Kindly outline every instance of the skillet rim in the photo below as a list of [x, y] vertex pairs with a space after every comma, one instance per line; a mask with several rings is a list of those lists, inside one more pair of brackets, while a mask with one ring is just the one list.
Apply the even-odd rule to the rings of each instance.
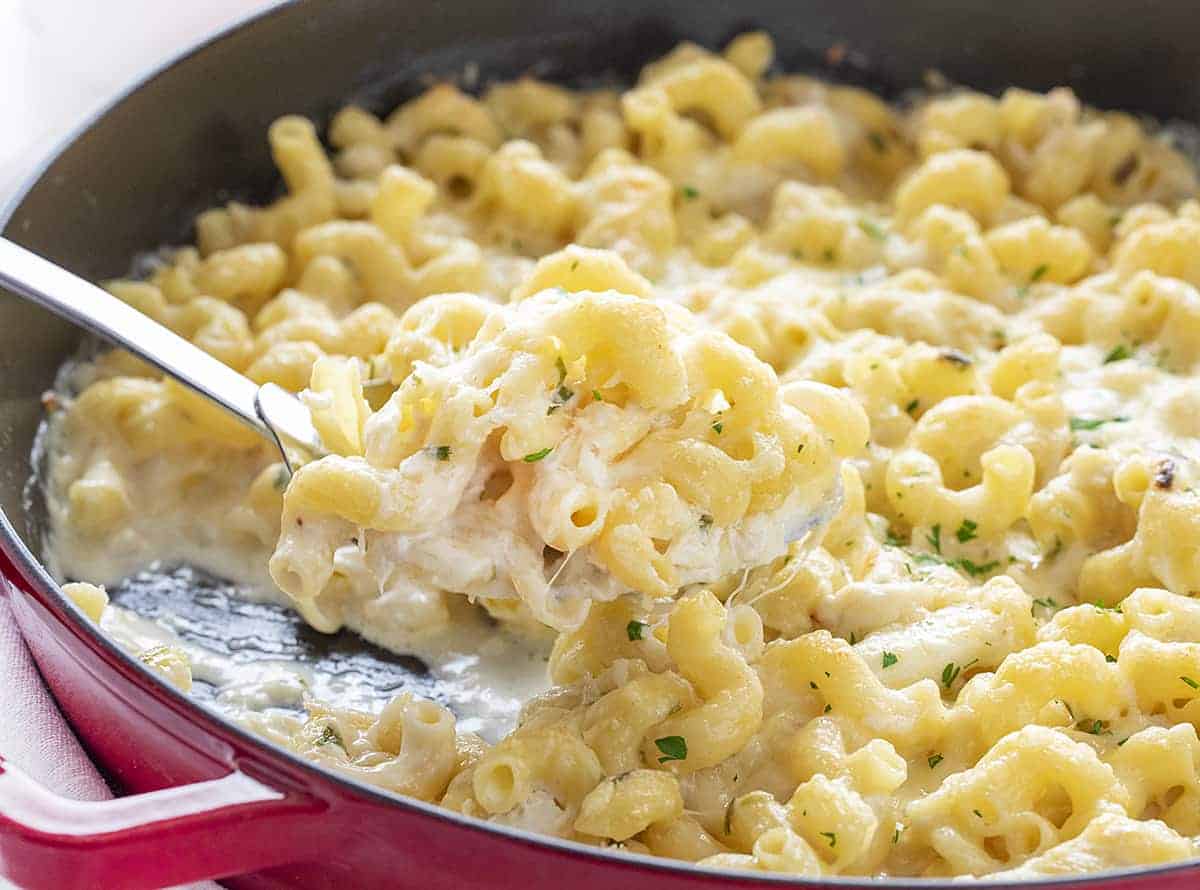
[[[193, 725], [216, 737], [230, 736], [268, 763], [277, 758], [320, 783], [330, 783], [344, 795], [364, 797], [378, 804], [397, 806], [473, 831], [496, 835], [508, 840], [618, 867], [641, 868], [703, 878], [721, 877], [742, 884], [815, 888], [836, 887], [851, 890], [944, 890], [963, 886], [963, 878], [904, 878], [861, 876], [799, 877], [722, 868], [702, 868], [694, 863], [593, 846], [505, 825], [497, 825], [353, 779], [306, 759], [249, 730], [189, 697], [110, 639], [69, 599], [27, 545], [4, 510], [0, 507], [0, 549], [34, 591], [30, 595], [10, 579], [5, 579], [15, 592], [40, 599], [61, 625], [97, 653], [112, 668], [119, 668], [145, 692]], [[76, 142], [134, 94], [164, 75], [236, 33], [249, 30], [260, 21], [298, 11], [314, 0], [271, 0], [265, 7], [245, 14], [145, 70], [92, 111], [53, 144], [0, 207], [0, 232], [18, 242], [15, 220], [26, 199], [41, 184], [55, 164]], [[1200, 852], [1192, 859], [1150, 867], [1133, 867], [1081, 874], [1004, 880], [973, 880], [969, 886], [981, 890], [1003, 890], [1020, 886], [1053, 887], [1094, 885], [1101, 889], [1108, 883], [1132, 878], [1147, 879], [1200, 870]], [[332, 805], [318, 784], [314, 783], [299, 790]], [[244, 759], [235, 750], [230, 767], [242, 769]], [[257, 779], [271, 787], [272, 779]]]

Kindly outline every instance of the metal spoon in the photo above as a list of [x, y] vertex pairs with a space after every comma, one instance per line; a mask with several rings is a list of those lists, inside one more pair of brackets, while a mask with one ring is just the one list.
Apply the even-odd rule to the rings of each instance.
[[285, 449], [285, 441], [320, 457], [326, 452], [306, 406], [296, 396], [271, 382], [260, 386], [109, 293], [7, 239], [0, 237], [0, 285], [133, 353], [192, 390], [209, 399], [270, 440], [278, 448], [289, 471], [293, 470]]

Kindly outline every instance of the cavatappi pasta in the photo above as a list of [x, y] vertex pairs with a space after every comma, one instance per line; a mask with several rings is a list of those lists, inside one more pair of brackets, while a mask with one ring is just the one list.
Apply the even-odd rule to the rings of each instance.
[[[246, 718], [272, 739], [338, 772], [493, 822], [709, 866], [803, 875], [1033, 877], [1175, 861], [1195, 855], [1200, 828], [1200, 290], [1200, 217], [1195, 170], [1169, 142], [1127, 115], [1086, 109], [1069, 90], [934, 93], [898, 109], [859, 89], [771, 73], [772, 41], [755, 32], [714, 53], [688, 43], [647, 67], [629, 91], [572, 91], [528, 78], [471, 95], [442, 83], [382, 118], [352, 106], [333, 117], [325, 150], [308, 120], [281, 118], [268, 135], [287, 193], [267, 208], [230, 204], [199, 217], [196, 246], [168, 252], [145, 280], [111, 282], [111, 291], [252, 378], [300, 392], [332, 453], [287, 476], [264, 444], [206, 404], [118, 352], [97, 358], [53, 421], [64, 447], [51, 469], [52, 515], [64, 572], [102, 546], [114, 574], [153, 557], [189, 558], [209, 547], [263, 567], [309, 623], [326, 632], [347, 625], [383, 643], [454, 621], [464, 596], [508, 628], [554, 627], [548, 691], [526, 703], [513, 731], [491, 742], [460, 729], [448, 708], [403, 693], [374, 714], [308, 698], [305, 712]], [[186, 655], [165, 645], [142, 655], [183, 689], [192, 683]], [[94, 619], [107, 609], [102, 590], [82, 583], [68, 590]]]

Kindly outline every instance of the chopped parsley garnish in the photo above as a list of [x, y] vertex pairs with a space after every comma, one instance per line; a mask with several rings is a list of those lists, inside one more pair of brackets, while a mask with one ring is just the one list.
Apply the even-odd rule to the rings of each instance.
[[1027, 296], [1030, 286], [1042, 278], [1047, 272], [1049, 268], [1047, 264], [1041, 264], [1032, 272], [1029, 282], [1018, 287], [1016, 293], [1018, 299], [1023, 299]]
[[683, 197], [688, 200], [693, 200], [698, 197], [700, 193], [699, 190], [694, 187], [689, 185], [684, 185], [681, 190]]
[[707, 531], [713, 525], [714, 519], [710, 514], [702, 514], [699, 520], [699, 525], [701, 529]]
[[830, 704], [826, 704], [823, 710], [823, 713], [829, 713], [832, 709], [832, 705]]
[[592, 391], [592, 395], [595, 401], [600, 402], [604, 401], [604, 400], [599, 390], [593, 389]]
[[910, 416], [914, 415], [919, 405], [919, 399], [913, 399], [906, 405], [905, 410]]
[[982, 819], [983, 817], [981, 811], [977, 809], [973, 809], [972, 813], [978, 817], [978, 818]]
[[929, 533], [927, 533], [926, 538], [931, 548], [937, 553], [941, 554], [941, 528], [940, 523], [932, 526]]
[[886, 151], [886, 145], [883, 136], [877, 131], [872, 130], [867, 132], [867, 140], [875, 151], [882, 154]]
[[829, 845], [831, 848], [836, 846], [837, 836], [835, 832], [820, 832], [820, 835], [827, 838]]
[[556, 357], [555, 364], [559, 374], [558, 385], [562, 385], [567, 375], [567, 371], [564, 360], [561, 355]]
[[798, 454], [803, 452], [805, 445], [805, 443], [800, 443], [797, 448], [797, 452]]
[[1120, 344], [1107, 353], [1103, 360], [1103, 364], [1107, 364], [1127, 359], [1132, 357], [1132, 353], [1124, 344]]
[[969, 519], [964, 519], [955, 534], [960, 543], [965, 543], [977, 537], [977, 523]]
[[988, 574], [996, 570], [1000, 564], [996, 559], [982, 564], [978, 564], [967, 558], [963, 557], [955, 561], [955, 564], [962, 568], [966, 573], [972, 577], [976, 577]]
[[659, 764], [670, 761], [681, 761], [687, 758], [687, 744], [685, 738], [681, 736], [667, 736], [655, 740], [655, 745], [663, 756], [658, 758]]
[[885, 669], [889, 668], [898, 662], [898, 656], [889, 651], [884, 651], [882, 657], [882, 668]]
[[1100, 735], [1104, 730], [1105, 723], [1098, 719], [1091, 721], [1081, 721], [1077, 724], [1076, 728], [1086, 733], [1094, 735]]
[[947, 689], [949, 689], [959, 674], [961, 670], [959, 666], [952, 662], [946, 664], [941, 674], [942, 685]]
[[1110, 654], [1106, 654], [1105, 658], [1107, 663], [1117, 663], [1117, 658]]
[[929, 756], [927, 761], [930, 769], [936, 768], [945, 758], [939, 753]]
[[822, 257], [825, 262], [830, 263], [835, 262], [836, 254], [834, 248], [830, 247], [823, 250]]
[[1200, 689], [1200, 684], [1194, 679], [1190, 677], [1186, 676], [1180, 676], [1179, 680], [1181, 680], [1192, 689]]
[[720, 434], [723, 432], [723, 423], [720, 421], [716, 421], [712, 423], [711, 427], [715, 433]]
[[819, 688], [815, 681], [810, 680], [809, 684], [811, 689], [816, 690], [820, 689]]
[[643, 632], [648, 625], [640, 621], [634, 620], [630, 620], [626, 628], [628, 640], [633, 641], [644, 640]]
[[858, 219], [858, 227], [867, 235], [873, 239], [879, 241], [885, 241], [887, 237], [886, 233], [875, 223], [866, 219]]
[[326, 725], [323, 729], [321, 734], [316, 741], [317, 746], [321, 746], [329, 744], [335, 744], [344, 748], [343, 740], [335, 727], [331, 725]]
[[1041, 598], [1035, 598], [1033, 601], [1033, 606], [1047, 608], [1052, 610], [1056, 610], [1060, 607], [1054, 598], [1050, 597], [1045, 597]]
[[451, 447], [448, 445], [440, 445], [435, 447], [434, 454], [437, 461], [449, 461], [451, 454]]
[[1128, 422], [1129, 418], [1126, 416], [1117, 416], [1110, 418], [1087, 418], [1071, 417], [1069, 421], [1069, 426], [1072, 431], [1087, 431], [1094, 430], [1108, 423], [1119, 423]]
[[523, 461], [527, 463], [537, 462], [543, 459], [552, 451], [552, 447], [547, 447], [538, 451], [528, 454], [523, 457]]

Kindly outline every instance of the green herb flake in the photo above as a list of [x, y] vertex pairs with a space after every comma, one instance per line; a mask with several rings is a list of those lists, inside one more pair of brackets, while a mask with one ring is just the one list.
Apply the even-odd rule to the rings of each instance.
[[809, 684], [811, 689], [816, 690], [820, 689], [819, 688], [816, 682], [810, 680]]
[[820, 832], [820, 835], [827, 838], [830, 847], [832, 848], [836, 846], [837, 836], [835, 832]]
[[564, 383], [567, 375], [567, 369], [564, 360], [561, 355], [556, 357], [556, 367], [559, 376], [557, 385], [560, 386]]
[[1042, 279], [1049, 272], [1049, 265], [1044, 263], [1036, 267], [1031, 275], [1030, 282], [1035, 283]]
[[1190, 677], [1186, 676], [1180, 676], [1179, 680], [1181, 680], [1192, 689], [1200, 689], [1200, 684], [1194, 679]]
[[941, 528], [940, 523], [932, 526], [930, 532], [925, 536], [931, 548], [937, 553], [941, 554]]
[[892, 844], [894, 845], [898, 843], [900, 836], [901, 832], [901, 828], [898, 824], [894, 830], [892, 838]]
[[712, 423], [711, 427], [715, 433], [720, 434], [723, 432], [723, 424], [720, 420]]
[[832, 710], [832, 705], [830, 704], [826, 704], [823, 710], [823, 713], [827, 714], [828, 713]]
[[593, 399], [598, 402], [603, 402], [604, 400], [602, 394], [597, 389], [593, 389], [592, 392]]
[[886, 240], [887, 236], [883, 229], [875, 223], [866, 219], [859, 219], [857, 225], [867, 235], [873, 239], [881, 242]]
[[898, 656], [889, 651], [884, 651], [882, 657], [882, 668], [885, 669], [889, 668], [898, 662]]
[[939, 753], [929, 756], [927, 762], [930, 769], [936, 768], [945, 758]]
[[830, 247], [824, 250], [822, 254], [823, 260], [827, 263], [833, 263], [837, 257], [834, 248]]
[[1083, 732], [1094, 735], [1100, 735], [1104, 730], [1105, 723], [1098, 719], [1090, 721], [1081, 721], [1077, 724], [1076, 728]]
[[908, 415], [913, 416], [919, 407], [919, 399], [913, 399], [906, 405], [905, 410]]
[[972, 577], [977, 577], [989, 574], [997, 569], [1000, 565], [999, 561], [995, 560], [980, 564], [978, 564], [967, 558], [964, 557], [957, 560], [955, 564], [962, 568], [966, 573]]
[[1121, 423], [1128, 422], [1129, 417], [1125, 416], [1118, 416], [1110, 418], [1086, 418], [1072, 417], [1068, 420], [1071, 431], [1089, 431], [1097, 429], [1102, 426], [1109, 423]]
[[1107, 364], [1131, 358], [1133, 353], [1123, 344], [1119, 344], [1106, 354], [1103, 360], [1103, 364]]
[[876, 152], [881, 154], [886, 151], [886, 144], [883, 135], [877, 131], [871, 130], [866, 134], [868, 142]]
[[636, 620], [631, 620], [627, 623], [626, 630], [629, 641], [638, 641], [644, 639], [643, 633], [648, 626], [646, 623]]
[[655, 740], [655, 745], [663, 756], [658, 759], [659, 764], [670, 761], [681, 761], [687, 759], [687, 746], [686, 739], [681, 736], [667, 736]]
[[547, 447], [538, 451], [528, 454], [523, 457], [523, 461], [527, 463], [532, 463], [540, 461], [553, 451], [551, 447]]
[[699, 521], [699, 527], [706, 532], [713, 525], [714, 519], [712, 515], [708, 514], [701, 514]]
[[448, 445], [440, 445], [435, 447], [435, 456], [437, 461], [449, 461], [451, 454], [451, 447]]
[[983, 818], [981, 811], [977, 809], [973, 809], [972, 811], [974, 815], [981, 819]]
[[1056, 600], [1051, 597], [1045, 597], [1041, 598], [1035, 598], [1033, 601], [1033, 606], [1045, 608], [1053, 610], [1057, 610], [1059, 606]]
[[681, 189], [682, 194], [685, 199], [690, 201], [696, 199], [700, 194], [699, 190], [694, 187], [689, 185], [685, 185]]
[[957, 540], [961, 543], [965, 543], [977, 537], [977, 523], [969, 519], [964, 519], [955, 533]]
[[1106, 654], [1105, 659], [1106, 657], [1106, 662], [1111, 663], [1117, 663], [1117, 658], [1110, 654]]
[[961, 668], [953, 662], [945, 664], [941, 677], [942, 684], [946, 689], [950, 688], [959, 675]]
[[344, 749], [344, 743], [339, 733], [335, 727], [331, 725], [324, 726], [321, 734], [316, 741], [316, 745], [321, 746], [329, 744], [335, 744]]

